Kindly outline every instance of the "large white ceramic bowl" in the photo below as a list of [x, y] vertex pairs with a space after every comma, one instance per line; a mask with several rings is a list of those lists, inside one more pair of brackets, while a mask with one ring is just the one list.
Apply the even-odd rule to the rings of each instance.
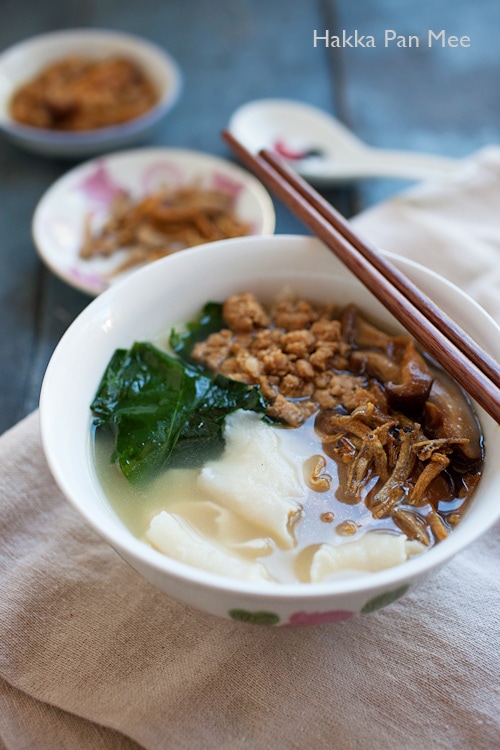
[[[194, 317], [206, 300], [221, 300], [231, 293], [249, 290], [267, 299], [286, 285], [291, 285], [308, 299], [331, 300], [340, 305], [355, 301], [363, 310], [394, 330], [401, 329], [387, 312], [318, 240], [306, 237], [279, 235], [228, 240], [186, 251], [146, 266], [99, 296], [83, 312], [63, 336], [49, 364], [43, 384], [40, 404], [43, 445], [53, 476], [68, 499], [94, 529], [145, 578], [178, 600], [215, 614], [275, 625], [311, 624], [334, 621], [369, 612], [405, 594], [485, 532], [500, 515], [500, 428], [478, 407], [485, 440], [486, 454], [484, 473], [467, 514], [449, 537], [430, 550], [394, 568], [349, 579], [311, 584], [263, 584], [237, 581], [195, 569], [161, 554], [135, 537], [110, 507], [96, 476], [90, 452], [90, 404], [109, 359], [116, 347], [127, 347], [137, 340], [151, 339], [174, 323]], [[451, 283], [415, 263], [391, 255], [394, 262], [493, 355], [500, 358], [500, 331], [492, 319], [471, 299]]]
[[[0, 54], [0, 130], [10, 140], [23, 148], [41, 155], [63, 158], [77, 158], [101, 153], [145, 140], [177, 102], [182, 86], [182, 75], [176, 62], [167, 52], [151, 42], [133, 35], [112, 31], [88, 28], [81, 28], [48, 33], [17, 43]], [[123, 56], [138, 64], [153, 82], [159, 93], [158, 103], [143, 115], [123, 124], [86, 131], [76, 132], [53, 131], [21, 124], [14, 121], [9, 112], [10, 99], [17, 88], [34, 77], [47, 65], [70, 55], [79, 55], [94, 59], [101, 59], [113, 56]]]

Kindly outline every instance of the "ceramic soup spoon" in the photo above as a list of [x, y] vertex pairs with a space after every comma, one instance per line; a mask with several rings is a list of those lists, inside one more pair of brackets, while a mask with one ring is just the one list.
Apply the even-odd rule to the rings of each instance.
[[315, 107], [298, 102], [281, 99], [263, 99], [249, 102], [234, 112], [229, 124], [229, 129], [237, 139], [251, 151], [256, 152], [263, 148], [271, 148], [286, 158], [298, 173], [315, 185], [327, 187], [338, 183], [373, 177], [388, 177], [419, 180], [428, 179], [445, 179], [451, 176], [460, 164], [459, 160], [420, 153], [374, 148], [367, 145], [331, 115]]

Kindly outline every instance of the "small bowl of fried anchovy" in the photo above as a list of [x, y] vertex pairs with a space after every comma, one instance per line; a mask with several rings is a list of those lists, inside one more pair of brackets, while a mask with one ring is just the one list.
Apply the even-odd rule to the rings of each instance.
[[0, 129], [8, 139], [23, 148], [41, 155], [74, 158], [101, 153], [145, 140], [177, 102], [182, 87], [182, 77], [177, 63], [166, 51], [148, 41], [129, 34], [95, 29], [76, 29], [49, 33], [19, 43], [0, 54]]
[[128, 273], [142, 265], [191, 247], [240, 236], [273, 233], [275, 222], [274, 208], [270, 196], [258, 180], [238, 166], [221, 158], [200, 152], [165, 148], [144, 148], [137, 150], [120, 152], [95, 159], [72, 170], [55, 183], [40, 200], [33, 218], [33, 239], [42, 259], [56, 274], [72, 285], [92, 295], [98, 294]]

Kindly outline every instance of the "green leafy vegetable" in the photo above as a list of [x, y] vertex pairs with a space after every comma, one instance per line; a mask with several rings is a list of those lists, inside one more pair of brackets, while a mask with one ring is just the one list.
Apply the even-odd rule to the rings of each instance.
[[169, 343], [175, 353], [184, 361], [190, 361], [192, 351], [196, 343], [207, 339], [210, 334], [217, 332], [226, 326], [222, 312], [222, 304], [214, 302], [207, 302], [202, 311], [198, 319], [187, 324], [184, 330], [180, 331], [172, 330], [170, 337]]
[[225, 378], [192, 366], [163, 352], [151, 344], [139, 342], [134, 344], [130, 350], [117, 350], [109, 362], [91, 406], [97, 429], [110, 429], [115, 436], [115, 448], [112, 459], [118, 463], [122, 472], [130, 482], [141, 481], [153, 475], [158, 468], [168, 465], [201, 465], [210, 457], [215, 457], [224, 447], [223, 428], [225, 416], [239, 408], [265, 413], [265, 402], [259, 388]]

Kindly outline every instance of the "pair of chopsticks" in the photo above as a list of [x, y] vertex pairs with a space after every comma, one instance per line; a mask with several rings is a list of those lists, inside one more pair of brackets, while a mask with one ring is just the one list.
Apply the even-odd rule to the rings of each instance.
[[496, 422], [500, 424], [500, 365], [430, 299], [389, 261], [354, 232], [346, 219], [329, 203], [279, 157], [269, 150], [262, 150], [257, 155], [250, 152], [227, 130], [221, 135], [242, 162], [255, 173], [258, 178], [333, 252], [424, 348]]

